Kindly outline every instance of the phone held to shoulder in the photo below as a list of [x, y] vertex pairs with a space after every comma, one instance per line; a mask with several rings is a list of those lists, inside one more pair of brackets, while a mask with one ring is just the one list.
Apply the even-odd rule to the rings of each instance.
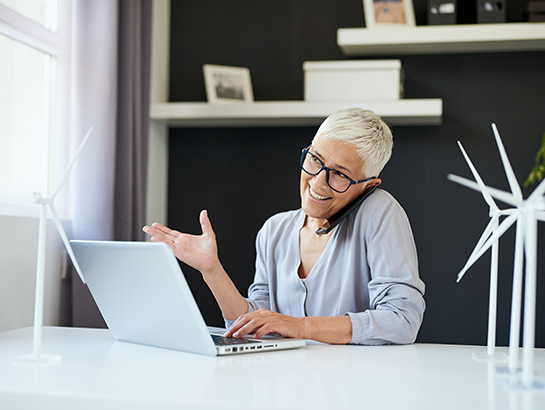
[[329, 233], [353, 211], [357, 209], [365, 199], [366, 199], [376, 190], [377, 186], [373, 186], [373, 187], [366, 191], [352, 202], [342, 209], [326, 222], [321, 228], [316, 231], [316, 234], [320, 235], [324, 235]]

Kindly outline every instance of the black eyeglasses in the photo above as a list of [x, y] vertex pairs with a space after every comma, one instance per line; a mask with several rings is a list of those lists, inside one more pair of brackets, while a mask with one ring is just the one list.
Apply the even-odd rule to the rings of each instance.
[[309, 151], [310, 146], [303, 149], [300, 164], [303, 171], [312, 176], [318, 175], [322, 170], [326, 170], [326, 180], [329, 187], [339, 193], [345, 192], [353, 185], [359, 184], [376, 178], [377, 177], [372, 177], [360, 180], [354, 180], [343, 173], [337, 170], [326, 167], [324, 163], [319, 158]]

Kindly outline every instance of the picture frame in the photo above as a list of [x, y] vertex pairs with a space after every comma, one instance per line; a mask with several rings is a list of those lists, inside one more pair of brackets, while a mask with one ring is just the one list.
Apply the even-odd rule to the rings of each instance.
[[412, 0], [363, 0], [366, 27], [369, 28], [384, 27], [388, 28], [397, 27], [413, 27], [416, 25]]
[[203, 70], [208, 103], [246, 103], [254, 101], [250, 73], [250, 69], [243, 67], [238, 67], [208, 64], [203, 64]]

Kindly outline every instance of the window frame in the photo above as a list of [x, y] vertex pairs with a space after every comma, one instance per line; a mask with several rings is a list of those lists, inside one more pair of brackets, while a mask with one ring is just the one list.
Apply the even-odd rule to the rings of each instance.
[[[53, 57], [55, 72], [51, 79], [52, 98], [50, 108], [49, 137], [47, 159], [47, 182], [44, 190], [51, 192], [55, 187], [55, 183], [59, 178], [69, 162], [69, 155], [71, 151], [72, 142], [69, 137], [70, 133], [70, 95], [72, 76], [72, 45], [71, 41], [72, 21], [72, 0], [58, 0], [56, 25], [50, 29], [0, 3], [0, 34], [47, 54]], [[26, 216], [39, 217], [39, 207], [29, 204], [16, 204], [0, 201], [0, 215], [9, 216]], [[62, 219], [67, 219], [69, 207], [69, 198], [64, 189], [56, 198], [56, 209]]]

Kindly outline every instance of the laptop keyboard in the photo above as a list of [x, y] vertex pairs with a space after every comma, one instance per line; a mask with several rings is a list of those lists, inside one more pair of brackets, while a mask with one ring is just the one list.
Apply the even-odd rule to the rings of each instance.
[[261, 343], [261, 342], [249, 339], [242, 339], [226, 337], [224, 336], [211, 334], [211, 336], [215, 344], [219, 346], [224, 346], [241, 344], [256, 343]]

